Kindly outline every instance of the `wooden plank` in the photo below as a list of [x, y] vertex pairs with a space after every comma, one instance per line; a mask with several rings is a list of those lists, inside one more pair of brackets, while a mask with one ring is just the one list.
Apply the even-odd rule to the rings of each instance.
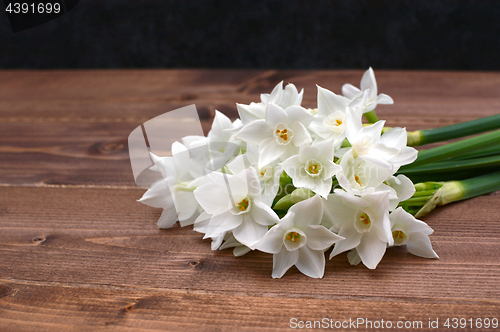
[[469, 318], [492, 317], [500, 313], [500, 300], [496, 291], [500, 280], [500, 239], [498, 211], [490, 208], [499, 202], [497, 193], [443, 207], [427, 217], [426, 221], [436, 230], [431, 239], [441, 260], [431, 260], [412, 256], [402, 248], [390, 248], [377, 270], [371, 271], [362, 266], [350, 267], [344, 254], [328, 262], [323, 280], [310, 279], [293, 268], [280, 280], [271, 279], [272, 256], [257, 251], [236, 259], [230, 251], [211, 251], [209, 243], [189, 227], [158, 230], [155, 223], [160, 211], [133, 202], [144, 192], [138, 189], [68, 188], [36, 188], [3, 186], [0, 191], [0, 325], [26, 331], [36, 325], [43, 329], [76, 327], [83, 330], [100, 327], [181, 330], [197, 330], [201, 324], [209, 331], [218, 327], [229, 332], [239, 326], [248, 330], [269, 330], [287, 327], [292, 316], [302, 320], [365, 318], [376, 320], [423, 320], [460, 316]]
[[[348, 82], [358, 85], [363, 71], [293, 71], [223, 70], [165, 70], [49, 71], [0, 71], [0, 122], [47, 121], [66, 122], [72, 119], [90, 122], [142, 122], [170, 110], [195, 103], [201, 111], [203, 120], [209, 120], [216, 108], [233, 117], [236, 116], [235, 103], [248, 103], [259, 100], [260, 93], [268, 93], [280, 81], [294, 83], [300, 89], [305, 88], [304, 103], [305, 107], [316, 107], [316, 84], [341, 94], [341, 85]], [[460, 120], [495, 114], [500, 104], [497, 97], [500, 90], [500, 73], [465, 72], [376, 71], [379, 90], [392, 96], [396, 105], [379, 107], [382, 119], [397, 115], [409, 117], [402, 125], [419, 120], [430, 125], [436, 123], [454, 123]], [[435, 112], [445, 115], [438, 120]]]
[[476, 320], [477, 317], [498, 317], [498, 305], [478, 301], [450, 303], [446, 301], [436, 304], [400, 299], [379, 300], [367, 298], [362, 301], [338, 298], [329, 299], [283, 296], [270, 293], [263, 296], [255, 296], [250, 294], [221, 292], [213, 293], [194, 290], [155, 290], [133, 287], [111, 287], [107, 286], [87, 287], [71, 287], [40, 283], [21, 283], [16, 281], [0, 284], [0, 288], [4, 295], [0, 301], [0, 324], [8, 330], [25, 331], [37, 330], [48, 331], [70, 329], [80, 331], [96, 330], [141, 331], [149, 330], [168, 331], [281, 331], [298, 325], [301, 320], [305, 325], [307, 321], [318, 321], [317, 327], [335, 328], [335, 322], [346, 322], [344, 327], [348, 327], [349, 321], [356, 322], [360, 318], [358, 330], [370, 330], [369, 320], [372, 325], [383, 320], [386, 327], [389, 321], [395, 328], [398, 322], [409, 324], [417, 330], [421, 326], [420, 330], [429, 331], [429, 322], [438, 319], [442, 331], [446, 318], [457, 317]]

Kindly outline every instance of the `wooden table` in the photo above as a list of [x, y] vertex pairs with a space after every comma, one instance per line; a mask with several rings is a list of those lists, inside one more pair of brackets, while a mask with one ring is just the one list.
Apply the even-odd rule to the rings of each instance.
[[[422, 321], [425, 331], [430, 321], [438, 319], [440, 330], [447, 318], [500, 318], [500, 192], [439, 208], [423, 219], [436, 231], [430, 238], [441, 260], [432, 260], [415, 257], [402, 248], [390, 248], [376, 270], [372, 271], [362, 266], [350, 266], [344, 253], [328, 261], [324, 279], [317, 280], [306, 277], [293, 268], [280, 280], [271, 279], [272, 255], [256, 252], [236, 259], [230, 251], [211, 251], [209, 242], [189, 227], [158, 230], [156, 223], [161, 211], [135, 202], [145, 191], [135, 186], [128, 157], [127, 136], [136, 126], [162, 113], [194, 103], [200, 112], [205, 131], [209, 129], [215, 108], [235, 119], [235, 103], [258, 101], [260, 93], [268, 93], [280, 79], [305, 89], [304, 107], [313, 107], [316, 102], [316, 84], [340, 93], [341, 84], [348, 82], [358, 85], [363, 71], [115, 70], [86, 71], [0, 71], [0, 331], [118, 330], [225, 331], [257, 331], [290, 329], [292, 317], [300, 321], [329, 320], [342, 322], [361, 318], [373, 321]], [[387, 71], [377, 71], [379, 90], [394, 97], [395, 105], [378, 107], [378, 114], [390, 126], [405, 126], [410, 130], [448, 125], [498, 113], [500, 108], [500, 73]]]

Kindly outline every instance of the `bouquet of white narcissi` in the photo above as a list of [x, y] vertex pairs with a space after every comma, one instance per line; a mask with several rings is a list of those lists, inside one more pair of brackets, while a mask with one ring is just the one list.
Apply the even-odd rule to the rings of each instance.
[[[182, 226], [194, 224], [194, 230], [212, 240], [212, 250], [232, 248], [236, 257], [255, 250], [273, 254], [272, 278], [281, 278], [293, 264], [305, 275], [315, 278], [323, 278], [325, 266], [325, 251], [332, 247], [330, 258], [346, 251], [350, 264], [362, 264], [374, 270], [388, 247], [405, 245], [409, 253], [426, 258], [438, 258], [428, 237], [433, 231], [427, 224], [415, 218], [417, 214], [422, 215], [438, 205], [499, 189], [499, 173], [487, 172], [498, 165], [498, 132], [482, 135], [488, 137], [472, 142], [468, 140], [425, 151], [423, 156], [406, 144], [416, 145], [468, 135], [495, 128], [476, 121], [451, 127], [407, 133], [405, 128], [384, 128], [385, 121], [378, 121], [374, 110], [378, 104], [392, 104], [393, 100], [385, 94], [378, 94], [374, 73], [371, 67], [362, 77], [360, 89], [348, 84], [342, 86], [343, 97], [318, 86], [317, 109], [307, 109], [301, 106], [303, 91], [299, 92], [293, 84], [278, 84], [271, 93], [261, 95], [261, 102], [248, 105], [236, 104], [240, 119], [233, 122], [217, 110], [209, 136], [187, 136], [172, 144], [171, 156], [161, 157], [151, 153], [153, 165], [150, 169], [160, 175], [139, 201], [150, 206], [164, 209], [157, 226], [168, 229], [178, 220]], [[461, 181], [443, 182], [435, 175], [450, 176], [449, 167], [457, 174], [470, 170], [471, 161], [482, 172], [478, 178]], [[414, 185], [410, 178], [433, 181]], [[370, 124], [362, 124], [363, 114]], [[495, 156], [493, 161], [480, 159]], [[493, 121], [499, 127], [497, 116]], [[464, 180], [458, 176], [452, 180]]]

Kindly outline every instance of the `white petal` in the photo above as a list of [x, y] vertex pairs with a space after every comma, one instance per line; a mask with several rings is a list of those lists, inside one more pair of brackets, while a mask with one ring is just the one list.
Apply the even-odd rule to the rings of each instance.
[[269, 104], [267, 105], [266, 114], [266, 121], [267, 125], [273, 129], [280, 123], [288, 123], [288, 117], [286, 112], [280, 107], [274, 104]]
[[362, 155], [358, 157], [372, 164], [377, 167], [379, 167], [383, 170], [388, 171], [392, 171], [393, 168], [391, 164], [383, 159], [376, 155], [365, 154], [367, 155]]
[[310, 125], [313, 119], [313, 117], [310, 112], [309, 112], [304, 108], [300, 106], [289, 106], [285, 111], [288, 117], [288, 123], [299, 122], [305, 126], [306, 127]]
[[363, 196], [363, 198], [350, 193], [348, 193], [340, 189], [335, 189], [334, 194], [340, 196], [346, 205], [347, 205], [352, 208], [357, 210], [361, 208], [368, 208], [372, 206], [372, 204], [369, 200], [369, 196], [370, 198], [372, 194]]
[[208, 228], [209, 223], [211, 218], [211, 215], [207, 214], [204, 210], [197, 218], [194, 223], [194, 225], [193, 230], [197, 232], [205, 234]]
[[339, 232], [339, 236], [343, 237], [346, 239], [336, 243], [330, 255], [330, 259], [335, 256], [345, 251], [353, 249], [359, 245], [363, 234], [360, 233], [354, 228], [353, 223], [346, 223], [342, 225], [342, 226]]
[[260, 199], [260, 195], [262, 190], [261, 187], [260, 181], [258, 177], [257, 172], [255, 168], [251, 166], [243, 173], [242, 171], [241, 176], [246, 180], [247, 188], [247, 195], [252, 198], [256, 198]]
[[315, 157], [323, 161], [333, 161], [334, 153], [334, 146], [333, 146], [331, 141], [326, 141], [324, 142], [318, 143], [313, 146], [317, 149], [317, 151], [318, 155]]
[[294, 222], [295, 227], [299, 228], [303, 230], [310, 225], [319, 225], [321, 221], [323, 213], [323, 203], [322, 199], [318, 196], [314, 196], [306, 200], [300, 202], [292, 206], [289, 211], [293, 212], [295, 213]]
[[329, 137], [333, 137], [334, 133], [327, 127], [323, 124], [324, 119], [325, 117], [320, 115], [314, 118], [314, 119], [308, 128], [311, 132], [320, 137], [324, 139], [331, 138]]
[[265, 119], [265, 106], [261, 104], [256, 104], [254, 103], [250, 105], [237, 104], [236, 103], [239, 116], [239, 117], [244, 125], [246, 125], [254, 121], [261, 119]]
[[336, 111], [340, 111], [345, 113], [347, 105], [349, 104], [349, 99], [343, 96], [339, 96], [332, 92], [317, 85], [318, 91], [318, 114], [327, 116], [334, 113]]
[[395, 165], [396, 169], [393, 171], [397, 171], [400, 165], [401, 166], [413, 163], [417, 158], [418, 154], [417, 150], [411, 147], [404, 147], [397, 155], [389, 159], [389, 162], [394, 165]]
[[283, 81], [282, 81], [276, 85], [273, 89], [271, 93], [272, 94], [261, 94], [261, 99], [263, 103], [274, 103], [276, 104], [280, 102], [282, 98], [283, 94]]
[[237, 174], [241, 172], [249, 166], [249, 164], [246, 157], [246, 154], [243, 154], [236, 157], [228, 163], [226, 165], [229, 170], [232, 174]]
[[297, 121], [291, 124], [290, 127], [293, 131], [294, 135], [292, 139], [293, 146], [294, 145], [298, 147], [304, 143], [308, 144], [312, 144], [312, 139], [309, 133], [303, 124]]
[[233, 249], [233, 254], [235, 257], [239, 257], [242, 256], [251, 251], [251, 249], [245, 246], [238, 246]]
[[241, 246], [241, 243], [237, 241], [232, 233], [226, 233], [224, 242], [219, 248], [219, 250], [223, 250], [229, 248], [238, 247], [236, 246]]
[[[228, 190], [230, 194], [231, 203], [231, 207], [235, 205], [248, 196], [250, 196], [249, 193], [250, 188], [254, 182], [250, 182], [254, 179], [251, 175], [251, 170], [255, 171], [252, 167], [244, 170], [238, 174], [234, 175], [226, 175], [226, 179], [228, 187]], [[257, 179], [256, 181], [259, 186], [258, 192], [260, 192], [260, 186]]]
[[213, 215], [207, 228], [207, 232], [204, 237], [205, 238], [213, 237], [218, 236], [226, 232], [234, 229], [242, 223], [243, 219], [241, 216], [233, 215], [231, 212], [227, 211], [218, 215]]
[[172, 147], [171, 149], [172, 155], [181, 154], [182, 156], [183, 152], [188, 152], [188, 150], [186, 146], [185, 146], [181, 143], [177, 141], [173, 143], [172, 142]]
[[158, 227], [164, 229], [172, 227], [178, 219], [177, 216], [176, 210], [173, 208], [169, 208], [171, 209], [164, 209], [157, 223]]
[[359, 131], [358, 136], [361, 137], [369, 137], [371, 138], [373, 142], [377, 142], [380, 138], [382, 130], [385, 124], [385, 120], [379, 120], [374, 124], [364, 127]]
[[279, 253], [284, 244], [283, 241], [284, 232], [279, 226], [274, 226], [256, 243], [252, 247], [264, 252], [269, 253], [275, 254]]
[[273, 254], [273, 267], [272, 278], [281, 278], [286, 272], [289, 268], [296, 264], [299, 258], [299, 254], [298, 250], [296, 250], [291, 252], [287, 251], [285, 247], [283, 246], [278, 254]]
[[261, 201], [256, 199], [252, 202], [253, 204], [251, 211], [250, 209], [250, 214], [255, 221], [259, 224], [266, 226], [274, 225], [279, 222], [279, 219], [275, 212], [268, 206]]
[[261, 119], [252, 122], [244, 126], [235, 136], [235, 137], [244, 141], [249, 142], [255, 144], [260, 144], [264, 140], [268, 138], [272, 137], [271, 128], [267, 125], [265, 120]]
[[267, 226], [264, 226], [254, 221], [248, 213], [243, 216], [243, 222], [237, 227], [233, 230], [233, 234], [236, 239], [241, 243], [249, 247], [252, 247], [252, 245], [261, 239], [266, 234], [268, 230]]
[[359, 89], [351, 84], [344, 84], [342, 87], [342, 94], [346, 97], [350, 99], [352, 99], [362, 92]]
[[300, 160], [299, 155], [295, 155], [287, 159], [281, 164], [283, 168], [283, 169], [292, 179], [300, 176], [299, 173], [300, 175], [299, 169], [303, 168], [304, 164], [300, 162]]
[[211, 129], [207, 136], [211, 141], [226, 141], [220, 139], [224, 137], [229, 135], [225, 132], [224, 131], [224, 130], [233, 128], [233, 125], [230, 119], [225, 115], [217, 110], [216, 109], [214, 118]]
[[168, 187], [168, 183], [166, 179], [157, 182], [149, 189], [143, 195], [138, 201], [142, 203], [152, 207], [169, 209], [174, 207], [174, 206], [170, 191]]
[[348, 108], [346, 111], [346, 127], [345, 132], [348, 139], [351, 144], [355, 143], [358, 139], [359, 135], [358, 134], [363, 127], [362, 121], [361, 116], [362, 118], [362, 113], [357, 111], [358, 110], [354, 109]]
[[179, 191], [176, 195], [175, 206], [177, 211], [181, 226], [183, 227], [189, 225], [185, 222], [189, 219], [197, 212], [198, 204], [192, 192]]
[[407, 227], [408, 232], [412, 233], [413, 232], [420, 232], [427, 235], [431, 235], [434, 231], [433, 229], [424, 222], [420, 220], [416, 219], [413, 216], [409, 215], [413, 218], [413, 222]]
[[217, 250], [220, 246], [221, 245], [223, 240], [224, 240], [225, 234], [222, 234], [216, 237], [212, 238], [211, 249], [213, 250]]
[[306, 246], [304, 246], [298, 250], [299, 254], [299, 258], [295, 264], [298, 269], [304, 274], [310, 277], [315, 278], [322, 278], [324, 274], [325, 264], [325, 259], [323, 250], [314, 250]]
[[345, 239], [344, 238], [335, 234], [323, 226], [319, 225], [311, 225], [304, 228], [304, 233], [306, 234], [307, 240], [306, 245], [310, 248], [314, 250], [325, 250], [330, 247], [334, 243]]
[[391, 227], [398, 225], [401, 225], [404, 230], [404, 232], [408, 233], [419, 232], [429, 235], [433, 233], [433, 229], [424, 222], [415, 218], [414, 216], [407, 212], [401, 207], [400, 207], [393, 211], [390, 215]]
[[377, 97], [376, 102], [379, 104], [392, 104], [394, 103], [393, 99], [389, 96], [385, 94], [379, 94]]
[[219, 213], [223, 210], [228, 210], [232, 207], [231, 202], [226, 184], [224, 183], [208, 183], [201, 186], [195, 189], [193, 193], [196, 199], [201, 206], [208, 214], [212, 214]]
[[191, 149], [206, 145], [208, 141], [207, 137], [203, 136], [194, 135], [190, 135], [182, 138], [182, 141], [185, 146], [189, 149]]
[[405, 129], [403, 128], [398, 127], [394, 127], [382, 135], [379, 142], [389, 147], [395, 147], [399, 149], [407, 145], [407, 133]]
[[378, 95], [377, 94], [377, 85], [373, 69], [370, 67], [363, 75], [361, 80], [360, 87], [361, 90], [365, 90], [370, 89], [370, 94], [374, 96]]
[[406, 244], [408, 251], [414, 255], [426, 258], [439, 258], [432, 248], [432, 246], [428, 236], [425, 234], [418, 232], [416, 233], [411, 233], [408, 238], [408, 242]]
[[260, 155], [259, 156], [258, 168], [261, 169], [283, 156], [286, 150], [286, 146], [282, 146], [275, 142], [274, 138], [270, 138], [263, 141], [259, 147], [259, 151]]
[[391, 178], [387, 181], [391, 187], [395, 190], [400, 201], [402, 201], [406, 200], [410, 198], [414, 195], [415, 191], [415, 188], [413, 183], [409, 178], [402, 174], [398, 174], [400, 175]]
[[356, 249], [352, 249], [347, 255], [348, 260], [351, 265], [358, 265], [360, 262], [361, 264], [361, 259]]
[[327, 198], [330, 193], [332, 185], [332, 178], [330, 177], [324, 180], [319, 177], [314, 179], [314, 184], [313, 188], [309, 188], [313, 191], [319, 195], [323, 197]]
[[387, 244], [379, 239], [377, 235], [373, 231], [371, 232], [365, 233], [360, 244], [358, 245], [356, 249], [364, 265], [370, 269], [375, 269], [378, 264], [381, 260], [386, 250]]

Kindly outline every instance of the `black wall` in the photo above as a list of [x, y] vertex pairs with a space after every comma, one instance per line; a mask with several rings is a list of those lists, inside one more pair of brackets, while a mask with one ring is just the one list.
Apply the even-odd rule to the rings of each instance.
[[500, 70], [500, 1], [479, 0], [475, 1], [441, 0], [374, 1], [278, 0], [274, 1], [244, 0], [146, 0], [142, 1], [94, 0], [81, 0], [72, 10], [55, 20], [25, 31], [13, 33], [5, 13], [0, 13], [0, 68], [211, 68], [354, 68], [433, 69]]

